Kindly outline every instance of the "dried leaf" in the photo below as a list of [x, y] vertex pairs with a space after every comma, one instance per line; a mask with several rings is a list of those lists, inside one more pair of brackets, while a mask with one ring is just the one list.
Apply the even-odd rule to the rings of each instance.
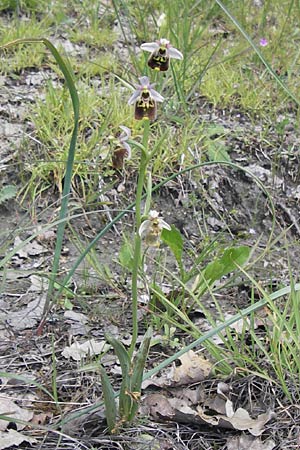
[[144, 408], [143, 411], [151, 415], [156, 420], [168, 420], [180, 423], [195, 424], [207, 424], [211, 426], [216, 426], [221, 428], [241, 430], [248, 430], [252, 435], [257, 436], [261, 434], [264, 430], [264, 425], [275, 416], [270, 412], [259, 415], [256, 419], [252, 419], [246, 410], [239, 408], [234, 412], [231, 400], [227, 400], [225, 404], [225, 410], [229, 417], [225, 414], [208, 415], [199, 404], [195, 410], [191, 407], [185, 399], [173, 398], [168, 399], [166, 396], [159, 394], [153, 394], [146, 397], [143, 404]]
[[238, 408], [234, 414], [230, 419], [230, 421], [235, 429], [242, 430], [248, 430], [252, 435], [257, 436], [261, 435], [264, 430], [264, 425], [274, 417], [273, 413], [270, 411], [259, 415], [256, 419], [252, 419], [247, 411], [242, 408]]
[[143, 403], [143, 411], [151, 416], [155, 420], [159, 421], [163, 418], [169, 420], [174, 420], [174, 410], [169, 401], [164, 395], [158, 394], [149, 394], [145, 399]]
[[66, 347], [61, 354], [66, 358], [71, 358], [74, 360], [79, 361], [84, 358], [88, 356], [92, 356], [100, 354], [110, 349], [110, 345], [107, 344], [106, 341], [98, 341], [98, 342], [93, 339], [82, 342], [84, 343], [75, 342], [70, 346]]
[[219, 414], [226, 415], [226, 402], [228, 401], [218, 395], [207, 399], [204, 403], [204, 405], [205, 409], [209, 409], [209, 410]]
[[23, 330], [29, 328], [33, 328], [37, 323], [40, 319], [42, 315], [46, 297], [45, 295], [42, 295], [38, 298], [29, 303], [27, 306], [16, 311], [11, 312], [11, 311], [0, 313], [0, 320], [3, 320], [10, 325], [13, 329], [18, 330]]
[[31, 423], [37, 425], [42, 425], [46, 424], [49, 420], [50, 419], [52, 418], [53, 414], [53, 413], [49, 411], [49, 412], [34, 414], [33, 419], [32, 417]]
[[30, 292], [43, 292], [47, 291], [49, 283], [47, 279], [44, 278], [46, 277], [42, 277], [35, 275], [31, 275], [29, 278], [31, 282], [31, 285], [29, 289]]
[[26, 436], [16, 430], [10, 429], [6, 431], [0, 431], [0, 450], [1, 450], [12, 447], [13, 446], [19, 446], [21, 443], [26, 442], [33, 444], [37, 442], [36, 439], [32, 438], [33, 437]]
[[24, 244], [16, 253], [19, 257], [23, 258], [27, 258], [31, 256], [34, 256], [39, 255], [43, 253], [48, 252], [48, 249], [44, 248], [43, 246], [39, 244], [35, 241], [33, 241], [26, 243], [20, 239], [21, 238], [17, 236], [15, 239], [14, 243], [14, 247], [16, 247], [24, 243]]
[[173, 372], [170, 378], [178, 385], [186, 385], [204, 380], [209, 374], [213, 365], [207, 360], [201, 356], [191, 350], [180, 357], [181, 365], [178, 367], [173, 366]]
[[221, 382], [219, 382], [217, 386], [217, 394], [218, 394], [224, 398], [226, 398], [227, 400], [226, 394], [227, 396], [231, 389], [230, 387], [227, 383]]
[[[13, 401], [9, 398], [0, 398], [0, 415], [8, 416], [12, 418], [12, 423], [14, 418], [17, 419], [22, 420], [27, 422], [31, 420], [33, 416], [33, 412], [26, 409], [20, 407]], [[0, 431], [6, 430], [9, 423], [9, 421], [5, 420], [0, 420]], [[21, 430], [26, 426], [19, 423], [16, 423], [17, 430]]]
[[187, 385], [201, 381], [205, 379], [209, 374], [213, 365], [207, 360], [193, 351], [191, 350], [179, 358], [181, 365], [176, 368], [175, 363], [172, 368], [168, 372], [164, 373], [161, 377], [158, 377], [146, 380], [142, 383], [142, 388], [145, 389], [151, 385], [162, 387], [182, 386]]
[[88, 322], [88, 318], [85, 314], [76, 312], [72, 310], [65, 311], [64, 316], [64, 317], [73, 321], [78, 322], [82, 324], [86, 324]]
[[200, 418], [208, 424], [213, 425], [217, 425], [223, 428], [226, 428], [240, 430], [248, 430], [251, 434], [255, 436], [259, 436], [264, 430], [264, 425], [274, 417], [274, 413], [270, 411], [259, 415], [256, 419], [252, 419], [249, 414], [246, 410], [242, 408], [238, 408], [234, 413], [232, 403], [230, 400], [227, 400], [226, 405], [226, 415], [218, 415], [212, 416], [205, 414], [201, 406], [197, 406], [197, 410]]
[[229, 438], [227, 442], [227, 450], [271, 450], [275, 447], [276, 443], [272, 440], [268, 440], [264, 442], [263, 442], [258, 438], [253, 437], [253, 436], [242, 434], [242, 435]]

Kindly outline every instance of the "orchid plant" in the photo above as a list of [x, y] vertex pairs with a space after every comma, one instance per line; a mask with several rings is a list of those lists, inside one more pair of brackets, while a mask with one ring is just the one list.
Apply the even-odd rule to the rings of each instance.
[[[140, 150], [141, 155], [140, 159], [138, 180], [136, 193], [134, 249], [132, 275], [132, 339], [128, 352], [120, 341], [107, 334], [106, 338], [113, 347], [119, 359], [122, 371], [122, 383], [119, 396], [119, 404], [118, 413], [115, 398], [115, 394], [103, 367], [101, 367], [101, 376], [107, 421], [110, 432], [115, 432], [122, 424], [130, 422], [135, 416], [141, 391], [141, 384], [146, 360], [150, 345], [152, 330], [148, 329], [138, 350], [136, 353], [136, 345], [138, 334], [138, 276], [143, 263], [142, 253], [143, 249], [143, 242], [145, 247], [159, 247], [162, 230], [171, 230], [170, 225], [166, 223], [157, 211], [151, 210], [151, 171], [148, 166], [156, 150], [149, 149], [150, 122], [157, 119], [157, 103], [164, 102], [164, 97], [154, 89], [155, 83], [151, 83], [147, 76], [140, 76], [138, 84], [134, 85], [135, 89], [128, 101], [128, 105], [134, 105], [134, 119], [143, 121], [143, 133], [142, 142], [130, 141], [131, 132], [127, 127], [121, 126], [122, 132], [118, 140], [118, 144], [113, 156], [113, 165], [118, 168], [123, 167], [124, 159], [130, 157], [131, 153], [130, 143]], [[168, 70], [171, 58], [182, 59], [183, 55], [166, 39], [162, 38], [154, 42], [141, 44], [141, 49], [152, 53], [147, 63], [151, 69], [161, 72]], [[146, 190], [146, 199], [144, 211], [142, 213], [141, 206], [147, 172], [149, 174]]]

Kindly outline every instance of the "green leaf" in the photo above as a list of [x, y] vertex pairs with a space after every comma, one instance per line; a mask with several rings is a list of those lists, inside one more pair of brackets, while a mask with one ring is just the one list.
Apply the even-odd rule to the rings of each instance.
[[172, 224], [171, 229], [172, 230], [163, 229], [162, 233], [161, 234], [161, 238], [164, 243], [167, 244], [173, 253], [179, 266], [183, 265], [182, 264], [183, 241], [183, 240], [182, 236], [179, 230], [173, 225]]
[[131, 364], [129, 355], [123, 344], [111, 335], [105, 334], [106, 339], [112, 346], [119, 360], [121, 366], [122, 374], [122, 380], [119, 397], [119, 414], [121, 419], [127, 420], [130, 414], [132, 400], [128, 393], [130, 392], [130, 370]]
[[[147, 331], [144, 336], [143, 340], [137, 353], [134, 359], [133, 364], [132, 374], [130, 382], [131, 393], [133, 393], [133, 398], [135, 397], [139, 398], [141, 391], [141, 387], [145, 365], [148, 354], [153, 333], [152, 327], [149, 327]], [[133, 420], [135, 416], [139, 404], [137, 400], [133, 400], [131, 406], [130, 416], [129, 417], [129, 421]]]
[[208, 157], [210, 161], [226, 161], [230, 163], [231, 159], [227, 151], [227, 148], [222, 141], [210, 141], [207, 150]]
[[106, 340], [111, 344], [119, 360], [121, 366], [122, 372], [123, 373], [129, 372], [130, 364], [130, 358], [128, 353], [123, 344], [118, 340], [112, 336], [106, 333], [104, 335]]
[[237, 266], [241, 266], [245, 264], [249, 257], [250, 253], [250, 248], [246, 246], [242, 246], [238, 247], [233, 247], [227, 248], [222, 256], [209, 264], [206, 268], [203, 275], [204, 277], [210, 284], [231, 272], [235, 270]]
[[0, 190], [0, 204], [7, 200], [9, 200], [15, 197], [17, 193], [17, 189], [15, 186], [11, 185], [9, 185], [2, 187]]
[[226, 129], [221, 125], [217, 125], [213, 124], [213, 125], [208, 126], [205, 131], [206, 136], [208, 137], [219, 136], [227, 134]]
[[151, 339], [153, 334], [153, 330], [150, 326], [144, 336], [143, 340], [138, 351], [135, 356], [133, 363], [133, 372], [131, 382], [131, 388], [135, 391], [140, 391], [142, 381], [143, 373], [150, 346]]
[[107, 423], [110, 433], [114, 430], [116, 425], [117, 411], [115, 396], [115, 392], [114, 391], [111, 383], [106, 373], [106, 372], [102, 366], [100, 366], [100, 372], [102, 387], [105, 409]]
[[131, 271], [133, 267], [133, 260], [132, 245], [128, 242], [124, 242], [120, 249], [119, 254], [119, 259], [121, 266]]

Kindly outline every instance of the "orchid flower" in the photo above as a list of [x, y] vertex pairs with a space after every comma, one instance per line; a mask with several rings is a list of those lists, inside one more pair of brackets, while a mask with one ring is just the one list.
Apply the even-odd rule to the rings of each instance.
[[112, 163], [114, 168], [117, 169], [122, 169], [124, 164], [124, 159], [130, 159], [131, 155], [131, 148], [127, 141], [130, 137], [131, 135], [131, 130], [125, 126], [120, 126], [122, 132], [119, 137], [118, 140], [118, 145], [116, 149], [114, 151], [112, 158]]
[[156, 102], [163, 102], [164, 98], [158, 92], [153, 89], [154, 84], [150, 84], [149, 78], [147, 76], [143, 76], [138, 79], [141, 84], [135, 85], [136, 89], [128, 101], [128, 104], [135, 104], [135, 119], [140, 120], [148, 117], [151, 121], [156, 119]]
[[141, 225], [139, 229], [139, 234], [141, 238], [145, 240], [145, 242], [148, 246], [155, 247], [159, 247], [160, 243], [160, 239], [161, 233], [163, 229], [171, 230], [170, 225], [165, 222], [162, 218], [159, 218], [159, 214], [157, 211], [151, 210], [148, 217]]
[[168, 71], [170, 58], [179, 59], [179, 60], [183, 59], [183, 55], [180, 51], [173, 47], [167, 39], [162, 38], [154, 42], [149, 43], [145, 43], [140, 46], [141, 49], [152, 53], [148, 61], [148, 66], [153, 69], [160, 71]]

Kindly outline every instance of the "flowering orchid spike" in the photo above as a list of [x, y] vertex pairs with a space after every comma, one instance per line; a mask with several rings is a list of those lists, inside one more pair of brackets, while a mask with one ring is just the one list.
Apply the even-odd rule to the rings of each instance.
[[138, 79], [141, 84], [135, 85], [136, 89], [128, 101], [128, 104], [135, 104], [135, 119], [140, 120], [146, 118], [152, 120], [156, 120], [156, 114], [157, 110], [156, 106], [156, 102], [163, 102], [164, 98], [158, 92], [153, 89], [154, 84], [150, 84], [149, 78], [147, 76], [143, 76]]
[[162, 218], [159, 218], [159, 213], [153, 210], [149, 212], [148, 219], [144, 221], [141, 225], [139, 229], [139, 234], [141, 238], [145, 241], [146, 245], [154, 247], [159, 247], [160, 243], [160, 239], [161, 233], [163, 229], [171, 230], [170, 225], [165, 222]]
[[157, 41], [149, 43], [142, 44], [140, 48], [151, 53], [150, 57], [148, 61], [148, 66], [155, 70], [162, 71], [168, 71], [170, 58], [179, 59], [179, 60], [183, 59], [183, 55], [180, 51], [173, 47], [167, 39], [162, 38]]

